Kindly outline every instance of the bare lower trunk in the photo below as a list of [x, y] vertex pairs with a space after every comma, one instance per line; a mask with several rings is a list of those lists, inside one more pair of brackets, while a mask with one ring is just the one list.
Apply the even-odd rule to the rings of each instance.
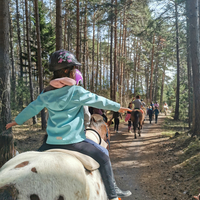
[[1, 0], [0, 13], [0, 36], [1, 40], [0, 57], [0, 93], [1, 107], [0, 128], [0, 167], [8, 160], [13, 157], [12, 156], [13, 142], [13, 137], [11, 132], [11, 128], [6, 131], [5, 130], [5, 125], [11, 121], [10, 104], [10, 77], [9, 70], [10, 72], [9, 55], [9, 1], [5, 0]]

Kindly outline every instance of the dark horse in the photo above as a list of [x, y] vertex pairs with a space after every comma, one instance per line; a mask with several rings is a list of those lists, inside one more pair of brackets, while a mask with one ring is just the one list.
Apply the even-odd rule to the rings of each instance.
[[141, 136], [141, 132], [140, 130], [142, 129], [143, 121], [143, 115], [139, 110], [135, 110], [131, 112], [131, 120], [133, 123], [133, 127], [135, 138], [135, 139], [137, 138], [136, 134], [136, 130], [138, 127], [138, 132], [139, 136]]

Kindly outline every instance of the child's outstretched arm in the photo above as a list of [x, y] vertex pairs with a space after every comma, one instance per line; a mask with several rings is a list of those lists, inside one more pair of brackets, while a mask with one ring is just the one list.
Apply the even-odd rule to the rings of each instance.
[[15, 121], [10, 123], [9, 122], [6, 126], [6, 129], [8, 129], [12, 127], [13, 126], [18, 125]]
[[119, 108], [118, 112], [123, 113], [126, 111], [132, 112], [132, 110], [128, 108], [120, 107], [120, 110]]

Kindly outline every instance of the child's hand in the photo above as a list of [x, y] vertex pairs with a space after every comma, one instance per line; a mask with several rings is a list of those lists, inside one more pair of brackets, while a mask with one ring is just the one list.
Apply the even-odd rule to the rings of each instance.
[[8, 129], [12, 127], [13, 126], [18, 125], [15, 121], [10, 123], [9, 122], [6, 126], [6, 129]]
[[132, 112], [132, 110], [128, 108], [120, 107], [120, 110], [119, 108], [118, 112], [123, 113], [126, 111]]

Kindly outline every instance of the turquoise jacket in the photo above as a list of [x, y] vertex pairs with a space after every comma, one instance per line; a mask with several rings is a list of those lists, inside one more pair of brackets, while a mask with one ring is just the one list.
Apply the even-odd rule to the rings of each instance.
[[121, 105], [117, 103], [92, 93], [84, 89], [83, 87], [74, 85], [75, 86], [66, 86], [59, 89], [53, 90], [40, 94], [37, 99], [29, 104], [15, 119], [16, 123], [20, 125], [32, 117], [38, 114], [45, 106], [48, 110], [49, 116], [46, 129], [48, 136], [47, 140], [47, 144], [56, 144], [60, 145], [69, 144], [80, 142], [86, 139], [85, 135], [84, 118], [84, 111], [83, 106], [85, 105], [107, 110], [119, 111]]

